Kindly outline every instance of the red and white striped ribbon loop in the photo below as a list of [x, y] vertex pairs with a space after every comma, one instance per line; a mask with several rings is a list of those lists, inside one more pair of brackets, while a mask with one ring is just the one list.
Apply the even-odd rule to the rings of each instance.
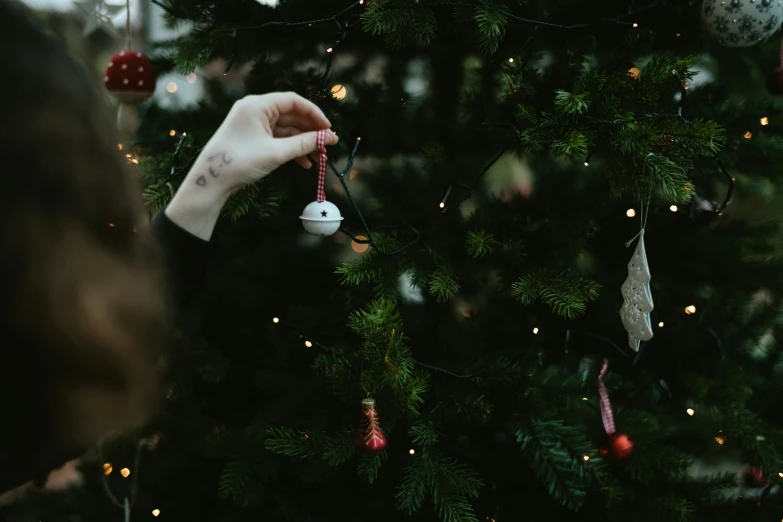
[[325, 191], [325, 182], [327, 167], [327, 157], [325, 145], [326, 143], [326, 130], [320, 130], [317, 134], [317, 146], [320, 153], [319, 160], [318, 184], [317, 195], [317, 201], [322, 202], [326, 200]]
[[610, 436], [614, 434], [616, 430], [610, 401], [603, 378], [608, 368], [608, 360], [605, 359], [598, 379], [599, 383], [600, 406], [602, 419], [606, 433]]

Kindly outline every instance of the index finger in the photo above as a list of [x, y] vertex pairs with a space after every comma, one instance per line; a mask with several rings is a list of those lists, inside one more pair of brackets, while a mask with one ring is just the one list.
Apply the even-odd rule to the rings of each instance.
[[276, 123], [277, 119], [284, 115], [290, 115], [305, 119], [312, 124], [313, 128], [318, 130], [330, 128], [331, 124], [319, 107], [310, 101], [295, 93], [291, 92], [279, 92], [253, 97], [266, 108], [273, 109], [274, 114], [270, 114], [273, 126]]

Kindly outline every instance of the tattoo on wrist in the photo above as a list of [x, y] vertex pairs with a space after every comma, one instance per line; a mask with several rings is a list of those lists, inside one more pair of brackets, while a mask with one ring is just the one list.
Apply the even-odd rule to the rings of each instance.
[[[220, 152], [207, 157], [207, 161], [211, 164], [208, 167], [208, 172], [212, 178], [219, 178], [222, 168], [226, 165], [230, 164], [233, 160], [227, 157], [227, 152]], [[207, 185], [207, 179], [205, 175], [201, 175], [196, 180], [196, 185], [203, 187]]]

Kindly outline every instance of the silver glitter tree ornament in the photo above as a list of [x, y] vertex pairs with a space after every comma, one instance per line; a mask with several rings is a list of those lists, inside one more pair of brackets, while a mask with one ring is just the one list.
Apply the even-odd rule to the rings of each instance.
[[641, 341], [649, 341], [653, 336], [650, 314], [654, 307], [650, 287], [651, 274], [647, 259], [644, 240], [644, 228], [639, 235], [639, 239], [633, 255], [628, 264], [628, 276], [623, 284], [621, 289], [624, 300], [620, 313], [621, 320], [628, 334], [630, 348], [638, 352]]

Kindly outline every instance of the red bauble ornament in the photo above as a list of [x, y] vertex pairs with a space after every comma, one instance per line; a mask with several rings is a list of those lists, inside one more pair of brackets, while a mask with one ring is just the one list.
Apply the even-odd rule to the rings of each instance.
[[362, 401], [362, 412], [360, 430], [355, 441], [356, 445], [359, 450], [371, 453], [377, 453], [381, 451], [386, 447], [387, 441], [385, 436], [380, 426], [379, 417], [375, 408], [375, 401], [371, 398], [367, 398]]
[[613, 457], [618, 460], [623, 460], [631, 456], [633, 447], [633, 443], [627, 435], [615, 433], [611, 436], [610, 443], [610, 452]]
[[137, 128], [137, 118], [136, 105], [150, 98], [154, 93], [156, 81], [156, 77], [150, 61], [143, 53], [132, 50], [125, 50], [114, 55], [108, 63], [104, 79], [104, 86], [120, 103], [118, 123], [121, 132], [128, 134], [134, 134]]

